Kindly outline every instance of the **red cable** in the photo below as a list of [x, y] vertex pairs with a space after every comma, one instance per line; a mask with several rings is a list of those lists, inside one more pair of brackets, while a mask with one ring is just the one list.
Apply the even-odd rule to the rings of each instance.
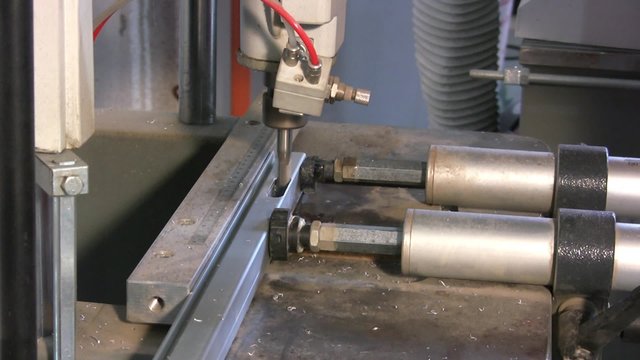
[[110, 18], [114, 13], [111, 13], [110, 15], [105, 18], [102, 22], [97, 25], [93, 31], [93, 41], [95, 42], [100, 33]]
[[319, 65], [320, 63], [318, 55], [312, 41], [300, 25], [280, 4], [270, 0], [261, 0], [263, 3], [272, 9], [284, 20], [289, 24], [300, 37], [306, 48], [309, 54], [309, 60], [312, 65]]

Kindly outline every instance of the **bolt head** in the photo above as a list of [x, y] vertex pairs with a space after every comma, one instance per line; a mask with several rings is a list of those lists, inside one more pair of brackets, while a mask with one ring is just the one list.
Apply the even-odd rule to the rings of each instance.
[[79, 194], [83, 191], [84, 184], [82, 180], [79, 176], [68, 176], [64, 178], [62, 184], [62, 188], [66, 195], [74, 196]]

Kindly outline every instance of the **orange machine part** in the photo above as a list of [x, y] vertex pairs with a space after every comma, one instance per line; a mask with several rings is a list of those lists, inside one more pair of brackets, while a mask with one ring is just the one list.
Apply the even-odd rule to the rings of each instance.
[[237, 53], [240, 47], [240, 0], [232, 0], [231, 9], [231, 86], [231, 116], [240, 116], [244, 114], [250, 105], [251, 99], [251, 71], [247, 68], [239, 64], [237, 60]]

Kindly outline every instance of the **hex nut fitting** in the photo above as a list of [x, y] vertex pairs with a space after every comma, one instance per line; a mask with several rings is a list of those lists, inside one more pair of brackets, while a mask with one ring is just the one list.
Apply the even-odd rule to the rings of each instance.
[[62, 188], [65, 193], [70, 196], [74, 196], [80, 194], [84, 188], [84, 184], [82, 180], [79, 176], [71, 175], [73, 176], [68, 176], [64, 178], [62, 184]]
[[321, 225], [321, 222], [316, 220], [312, 222], [310, 227], [309, 246], [310, 251], [314, 252], [318, 252], [320, 251], [319, 244], [319, 237]]
[[529, 75], [530, 73], [528, 68], [519, 67], [515, 65], [514, 67], [508, 68], [504, 70], [504, 83], [508, 84], [521, 85], [527, 85], [529, 82]]
[[358, 88], [354, 90], [353, 99], [354, 103], [367, 106], [370, 102], [371, 93], [370, 90]]

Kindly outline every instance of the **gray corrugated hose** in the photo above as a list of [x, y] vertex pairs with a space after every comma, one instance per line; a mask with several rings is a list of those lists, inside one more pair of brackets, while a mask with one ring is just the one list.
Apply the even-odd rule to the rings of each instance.
[[469, 77], [469, 69], [496, 69], [498, 58], [498, 43], [500, 34], [499, 7], [499, 0], [413, 0], [413, 21], [417, 63], [421, 78], [421, 87], [427, 103], [430, 127], [470, 130], [495, 130], [497, 126], [498, 108], [495, 82], [485, 82], [474, 80]]

